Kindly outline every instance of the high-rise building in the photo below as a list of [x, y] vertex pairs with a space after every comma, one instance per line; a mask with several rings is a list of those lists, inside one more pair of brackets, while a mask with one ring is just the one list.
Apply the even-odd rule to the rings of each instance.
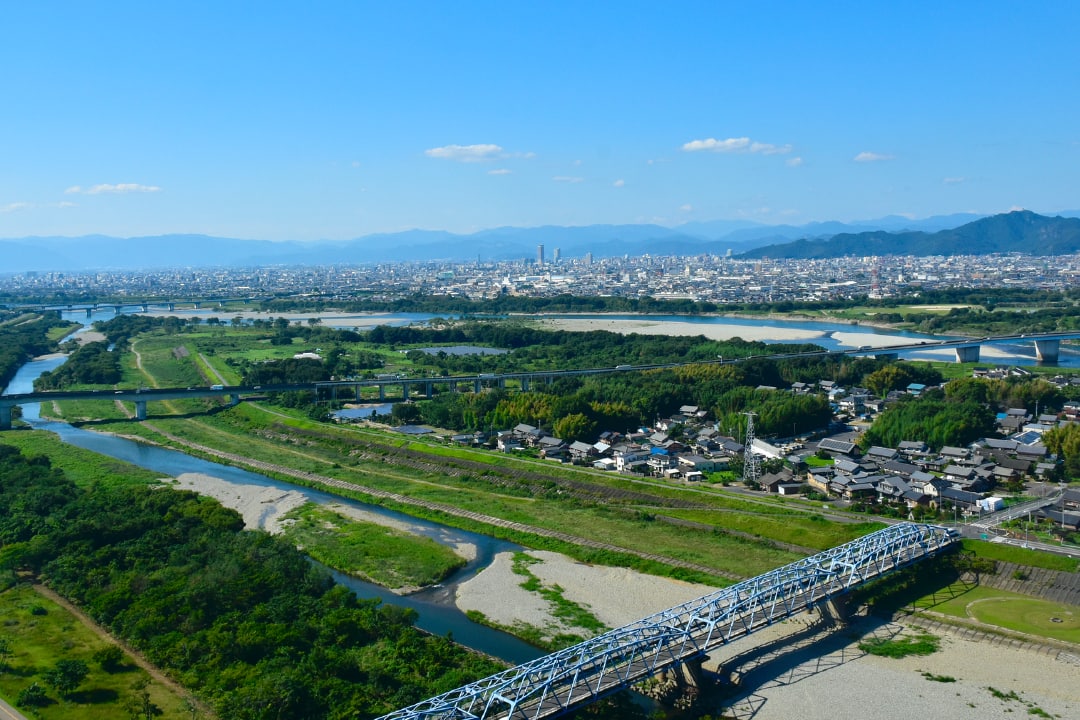
[[558, 247], [554, 249], [552, 262], [557, 265], [559, 263], [561, 255], [561, 251]]
[[587, 252], [584, 259], [584, 264], [588, 266], [592, 264], [593, 260], [593, 256], [591, 252]]
[[543, 266], [545, 262], [544, 253], [544, 244], [537, 244], [537, 265]]

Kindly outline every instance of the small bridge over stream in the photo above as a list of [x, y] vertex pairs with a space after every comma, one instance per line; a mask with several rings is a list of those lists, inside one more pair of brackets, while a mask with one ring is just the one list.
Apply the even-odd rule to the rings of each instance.
[[581, 643], [387, 715], [379, 720], [463, 719], [534, 720], [557, 717], [673, 668], [686, 665], [692, 674], [710, 650], [747, 635], [760, 628], [825, 603], [866, 582], [935, 555], [957, 541], [956, 531], [936, 525], [901, 523], [656, 614]]

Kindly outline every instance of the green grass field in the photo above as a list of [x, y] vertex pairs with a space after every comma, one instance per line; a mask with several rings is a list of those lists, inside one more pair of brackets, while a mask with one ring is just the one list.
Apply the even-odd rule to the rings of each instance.
[[[14, 706], [21, 691], [34, 682], [46, 688], [48, 701], [46, 705], [34, 708], [19, 707], [24, 714], [37, 720], [112, 720], [129, 717], [125, 704], [137, 698], [137, 692], [132, 685], [149, 681], [149, 676], [127, 656], [113, 672], [107, 672], [94, 659], [94, 654], [108, 644], [64, 609], [25, 585], [19, 585], [0, 592], [0, 622], [3, 628], [1, 638], [7, 639], [10, 655], [0, 659], [0, 694]], [[89, 675], [69, 698], [62, 698], [43, 681], [42, 674], [64, 659], [84, 661], [90, 669]], [[147, 687], [151, 702], [162, 711], [157, 717], [167, 720], [179, 720], [193, 717], [184, 707], [184, 699], [160, 684], [151, 682]]]
[[962, 619], [970, 619], [985, 624], [1038, 637], [1042, 637], [1080, 644], [1080, 607], [1056, 603], [985, 586], [967, 587], [958, 584], [938, 591], [934, 596], [924, 597], [915, 603], [915, 607]]
[[373, 523], [358, 521], [314, 503], [307, 503], [284, 516], [284, 537], [327, 566], [394, 590], [415, 588], [437, 583], [465, 564], [465, 559], [433, 540]]

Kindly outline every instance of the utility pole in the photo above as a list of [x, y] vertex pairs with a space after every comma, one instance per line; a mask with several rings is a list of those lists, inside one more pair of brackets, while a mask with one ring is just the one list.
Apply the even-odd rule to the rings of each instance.
[[744, 413], [747, 417], [747, 423], [744, 446], [743, 482], [746, 487], [756, 487], [759, 482], [759, 476], [760, 472], [758, 459], [753, 450], [754, 432], [753, 418], [757, 415], [751, 411]]

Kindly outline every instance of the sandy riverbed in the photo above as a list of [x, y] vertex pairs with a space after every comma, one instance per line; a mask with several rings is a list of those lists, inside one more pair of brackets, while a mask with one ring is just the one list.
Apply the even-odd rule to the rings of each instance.
[[[933, 718], [965, 720], [1012, 719], [1029, 716], [1029, 709], [1037, 708], [1059, 718], [1080, 717], [1080, 653], [1042, 653], [943, 634], [941, 650], [929, 656], [895, 660], [867, 655], [857, 648], [860, 637], [912, 631], [895, 624], [881, 625], [862, 619], [850, 627], [825, 631], [807, 626], [813, 618], [806, 615], [764, 629], [715, 652], [705, 668], [739, 669], [740, 693], [724, 704], [730, 704], [729, 716], [757, 720], [839, 720]], [[709, 587], [641, 574], [627, 569], [588, 565], [554, 552], [529, 551], [538, 561], [528, 568], [546, 586], [560, 586], [564, 598], [588, 607], [596, 618], [609, 627], [618, 627], [713, 591]], [[525, 578], [512, 572], [512, 554], [500, 553], [492, 564], [456, 588], [456, 603], [461, 610], [478, 610], [495, 622], [510, 626], [521, 623], [554, 631], [564, 629], [551, 614], [551, 606], [540, 595], [520, 588]], [[211, 496], [242, 513], [246, 526], [280, 532], [280, 516], [308, 500], [302, 490], [289, 491], [229, 482], [204, 474], [190, 473], [179, 476], [173, 484]], [[330, 508], [359, 520], [389, 525], [413, 533], [411, 523], [332, 503]], [[929, 680], [923, 673], [956, 678], [954, 683]], [[475, 557], [475, 548], [457, 547], [459, 554]], [[996, 697], [990, 687], [1008, 698]]]
[[697, 323], [655, 320], [644, 317], [640, 319], [621, 319], [599, 316], [587, 318], [540, 318], [541, 325], [554, 329], [583, 332], [601, 330], [623, 334], [682, 336], [693, 336], [702, 335], [711, 340], [726, 340], [737, 337], [750, 341], [812, 340], [825, 336], [824, 332], [809, 328], [785, 327], [769, 327], [719, 323]]

